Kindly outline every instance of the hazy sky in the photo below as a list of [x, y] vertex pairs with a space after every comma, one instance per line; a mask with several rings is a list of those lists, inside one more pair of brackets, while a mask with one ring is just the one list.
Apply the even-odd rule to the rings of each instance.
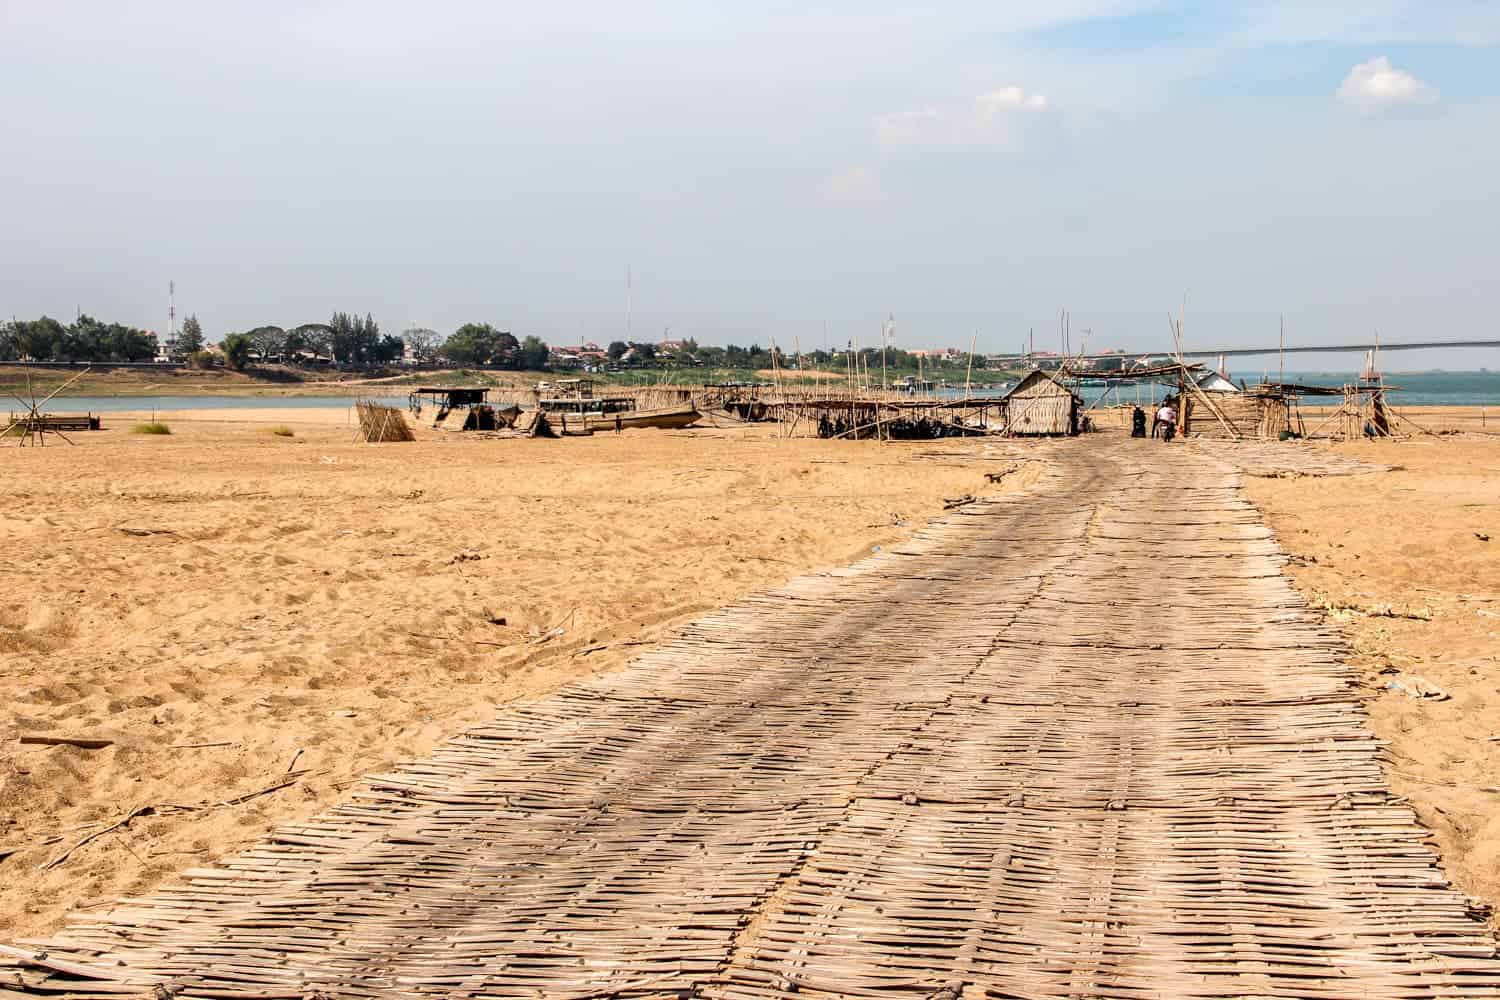
[[[1098, 0], [938, 3], [524, 3], [362, 0], [299, 3], [0, 0], [0, 227], [0, 310], [18, 315], [89, 313], [164, 331], [167, 279], [177, 280], [179, 313], [197, 312], [209, 333], [325, 319], [335, 309], [372, 312], [387, 330], [479, 320], [560, 343], [624, 334], [627, 267], [634, 274], [634, 335], [808, 346], [878, 338], [882, 318], [895, 314], [898, 345], [1017, 348], [1034, 326], [1039, 346], [1056, 346], [1058, 309], [1071, 307], [1075, 345], [1090, 327], [1089, 347], [1162, 348], [1185, 292], [1190, 345], [1274, 342], [1281, 311], [1292, 342], [1500, 335], [1500, 4], [1494, 0], [1160, 3]], [[1402, 361], [1500, 366], [1500, 350]]]

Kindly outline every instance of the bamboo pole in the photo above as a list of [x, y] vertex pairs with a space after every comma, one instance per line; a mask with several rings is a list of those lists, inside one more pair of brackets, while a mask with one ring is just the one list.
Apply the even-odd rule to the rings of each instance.
[[969, 354], [966, 376], [965, 397], [966, 400], [970, 398], [972, 389], [972, 372], [976, 343], [977, 345], [977, 330], [971, 338], [971, 348]]
[[883, 322], [882, 329], [882, 346], [881, 350], [882, 364], [882, 373], [883, 389], [888, 386], [888, 366], [887, 361], [889, 324]]
[[[1326, 418], [1320, 424], [1316, 425], [1312, 432], [1303, 434], [1304, 438], [1309, 438], [1313, 437], [1333, 420], [1347, 417], [1347, 408], [1349, 404], [1349, 398], [1347, 392], [1343, 400], [1335, 411]], [[1347, 426], [1345, 432], [1347, 435]]]

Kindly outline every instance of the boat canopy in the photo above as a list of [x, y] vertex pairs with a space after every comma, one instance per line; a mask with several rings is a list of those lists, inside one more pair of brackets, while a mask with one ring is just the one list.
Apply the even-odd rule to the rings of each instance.
[[481, 405], [486, 402], [488, 389], [480, 387], [422, 387], [413, 390], [410, 395], [414, 397], [421, 396], [428, 396], [448, 407]]

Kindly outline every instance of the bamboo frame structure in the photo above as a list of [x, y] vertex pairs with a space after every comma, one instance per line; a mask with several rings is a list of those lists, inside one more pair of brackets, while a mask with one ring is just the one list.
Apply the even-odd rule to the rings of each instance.
[[60, 394], [90, 372], [92, 368], [85, 368], [54, 390], [41, 400], [37, 400], [32, 384], [30, 369], [27, 370], [27, 399], [11, 394], [13, 398], [25, 408], [21, 416], [14, 418], [0, 433], [1, 440], [17, 428], [21, 430], [17, 447], [33, 446], [45, 447], [47, 433], [53, 434], [71, 446], [76, 444], [51, 421], [42, 409]]

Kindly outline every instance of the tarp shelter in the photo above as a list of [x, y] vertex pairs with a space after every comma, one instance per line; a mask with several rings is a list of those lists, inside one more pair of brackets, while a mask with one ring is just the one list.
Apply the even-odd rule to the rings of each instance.
[[1219, 371], [1209, 371], [1200, 376], [1197, 380], [1198, 387], [1204, 391], [1222, 393], [1236, 393], [1241, 391], [1225, 374]]

